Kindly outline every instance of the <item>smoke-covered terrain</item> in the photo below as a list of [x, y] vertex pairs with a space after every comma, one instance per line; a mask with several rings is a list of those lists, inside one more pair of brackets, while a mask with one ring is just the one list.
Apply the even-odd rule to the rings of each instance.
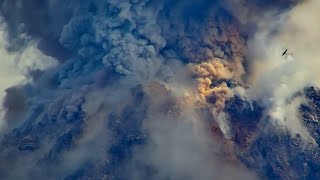
[[[320, 142], [320, 82], [318, 76], [320, 69], [319, 52], [320, 26], [317, 20], [320, 15], [320, 1], [315, 0], [130, 0], [0, 0], [0, 179], [16, 180], [23, 179], [73, 179], [138, 180], [149, 179], [162, 180], [181, 179], [200, 180], [219, 179], [223, 180], [240, 179], [320, 179], [320, 150], [318, 146]], [[287, 53], [281, 56], [287, 48]]]

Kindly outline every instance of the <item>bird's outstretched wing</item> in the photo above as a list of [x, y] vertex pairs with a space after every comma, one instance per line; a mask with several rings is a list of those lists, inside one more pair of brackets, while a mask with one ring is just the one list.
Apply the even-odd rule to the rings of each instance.
[[287, 49], [282, 53], [282, 57], [283, 56], [287, 53]]

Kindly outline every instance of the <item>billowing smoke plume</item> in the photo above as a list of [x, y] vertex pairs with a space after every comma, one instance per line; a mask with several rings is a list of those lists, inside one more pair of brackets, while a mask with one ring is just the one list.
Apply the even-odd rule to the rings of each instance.
[[215, 82], [222, 80], [228, 80], [235, 78], [232, 71], [228, 68], [224, 66], [227, 66], [218, 59], [214, 60], [210, 60], [209, 62], [204, 62], [198, 65], [191, 65], [194, 72], [198, 77], [199, 75], [198, 82], [198, 88], [197, 86], [198, 93], [197, 95], [200, 103], [210, 108], [215, 118], [218, 123], [221, 130], [226, 137], [230, 136], [230, 129], [228, 121], [223, 111], [225, 106], [225, 102], [235, 95], [234, 94], [233, 91], [229, 88], [225, 82], [221, 82], [221, 84], [216, 84], [218, 85], [212, 86], [214, 81]]
[[228, 118], [224, 112], [225, 102], [235, 95], [236, 91], [234, 90], [239, 86], [243, 85], [242, 80], [242, 76], [245, 72], [242, 64], [246, 51], [244, 39], [240, 36], [239, 32], [233, 25], [229, 24], [222, 24], [221, 27], [224, 33], [221, 38], [218, 38], [216, 34], [209, 34], [207, 38], [213, 39], [213, 43], [230, 44], [229, 55], [222, 58], [218, 58], [216, 54], [215, 56], [213, 50], [208, 50], [209, 54], [212, 54], [206, 59], [202, 59], [202, 62], [198, 64], [190, 64], [191, 69], [194, 74], [197, 78], [198, 84], [197, 91], [198, 101], [202, 104], [210, 108], [215, 119], [219, 125], [221, 130], [228, 139], [231, 135]]
[[[241, 179], [256, 179], [253, 173], [243, 168], [239, 162], [233, 164], [224, 161], [229, 157], [220, 157], [221, 153], [220, 142], [211, 139], [209, 118], [201, 113], [203, 107], [197, 107], [193, 97], [198, 93], [203, 103], [211, 98], [216, 100], [210, 108], [215, 108], [217, 114], [222, 112], [225, 101], [232, 96], [229, 85], [225, 82], [218, 83], [213, 91], [205, 94], [209, 84], [201, 81], [229, 81], [233, 84], [240, 83], [243, 72], [244, 41], [232, 24], [233, 18], [221, 7], [220, 3], [206, 0], [185, 2], [165, 0], [161, 1], [140, 0], [124, 1], [112, 0], [98, 1], [68, 1], [54, 0], [45, 2], [36, 0], [27, 2], [18, 0], [14, 3], [8, 0], [1, 4], [2, 13], [7, 24], [10, 53], [24, 55], [30, 48], [46, 66], [32, 65], [31, 79], [34, 83], [27, 82], [8, 92], [7, 101], [13, 100], [12, 95], [16, 93], [22, 93], [26, 104], [25, 114], [3, 140], [0, 149], [0, 158], [9, 163], [0, 163], [0, 177], [15, 179], [91, 179], [167, 179], [183, 178], [194, 179], [234, 179], [226, 172], [232, 171]], [[43, 70], [56, 62], [55, 57], [60, 63], [58, 67], [36, 74], [33, 70]], [[190, 86], [197, 83], [193, 75], [199, 78], [198, 92]], [[8, 106], [6, 112], [14, 112], [15, 108]], [[17, 36], [25, 34], [29, 41]], [[186, 63], [191, 63], [193, 71], [187, 67]], [[17, 9], [12, 13], [7, 9]], [[6, 121], [10, 121], [11, 116], [7, 116]], [[23, 47], [19, 42], [26, 43]]]
[[[320, 54], [318, 50], [320, 38], [318, 34], [320, 27], [317, 22], [317, 17], [320, 15], [316, 8], [320, 6], [320, 1], [312, 0], [310, 1], [305, 1], [285, 12], [280, 14], [274, 15], [268, 19], [261, 19], [257, 22], [258, 30], [254, 37], [249, 43], [249, 47], [251, 58], [251, 69], [252, 73], [249, 78], [249, 82], [252, 86], [249, 91], [250, 96], [261, 101], [268, 109], [266, 115], [274, 119], [275, 124], [290, 131], [293, 135], [298, 133], [302, 134], [304, 138], [310, 139], [311, 138], [305, 127], [301, 124], [298, 109], [301, 103], [303, 103], [303, 99], [295, 97], [306, 87], [311, 86], [319, 86], [319, 62], [318, 58]], [[283, 56], [280, 55], [288, 48], [287, 54]]]
[[225, 83], [222, 83], [220, 86], [211, 88], [212, 82], [217, 81], [221, 79], [229, 79], [233, 78], [232, 72], [227, 68], [225, 66], [221, 61], [217, 60], [210, 60], [212, 61], [202, 63], [193, 67], [192, 66], [194, 73], [201, 77], [198, 80], [199, 86], [198, 84], [199, 98], [201, 102], [206, 102], [208, 97], [209, 99], [211, 95], [213, 97], [210, 98], [215, 98], [217, 99], [213, 99], [213, 103], [219, 111], [223, 110], [224, 106], [224, 102], [228, 97], [232, 96], [232, 93]]
[[[244, 119], [248, 116], [250, 120], [262, 117], [253, 113], [257, 103], [265, 109], [265, 115], [261, 118], [272, 118], [275, 125], [288, 130], [293, 134], [300, 133], [304, 137], [311, 139], [306, 129], [301, 125], [297, 108], [305, 101], [299, 93], [304, 87], [320, 83], [317, 78], [317, 51], [319, 27], [316, 22], [318, 1], [285, 0], [268, 2], [264, 0], [234, 1], [191, 0], [187, 1], [156, 0], [75, 0], [69, 1], [55, 0], [41, 1], [5, 0], [1, 2], [2, 28], [0, 32], [1, 73], [5, 72], [10, 78], [0, 79], [0, 97], [3, 102], [3, 122], [18, 121], [6, 134], [0, 144], [0, 166], [0, 179], [191, 179], [256, 179], [255, 174], [243, 167], [234, 143], [242, 137], [233, 132], [239, 130], [242, 122], [234, 122], [226, 110], [229, 103], [240, 97], [242, 101], [236, 105], [248, 105], [244, 101], [249, 99], [249, 108], [235, 109], [235, 113], [244, 109]], [[219, 141], [215, 136], [217, 132], [213, 128], [216, 124], [223, 135]], [[23, 109], [23, 116], [12, 116]], [[254, 137], [243, 137], [249, 144]], [[282, 57], [281, 53], [288, 47], [288, 54]], [[14, 103], [23, 103], [23, 108], [15, 107]], [[259, 11], [263, 16], [255, 16]]]
[[[7, 25], [1, 17], [0, 20], [0, 54], [1, 58], [0, 65], [0, 104], [1, 102], [0, 110], [0, 133], [3, 129], [2, 128], [6, 125], [4, 120], [5, 116], [6, 106], [2, 106], [10, 102], [4, 102], [4, 98], [6, 94], [6, 91], [9, 87], [26, 84], [32, 80], [32, 73], [36, 71], [42, 71], [57, 65], [57, 63], [55, 59], [45, 55], [37, 48], [37, 42], [30, 39], [27, 34], [20, 34], [20, 38], [24, 40], [26, 44], [20, 47], [19, 51], [9, 51], [10, 43], [8, 37]], [[19, 103], [19, 99], [18, 101], [16, 103]], [[11, 103], [15, 104], [15, 102]], [[10, 121], [14, 121], [13, 119]]]

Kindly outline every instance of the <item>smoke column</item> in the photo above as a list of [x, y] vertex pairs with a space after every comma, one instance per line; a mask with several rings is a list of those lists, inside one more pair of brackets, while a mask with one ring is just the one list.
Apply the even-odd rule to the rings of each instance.
[[[319, 71], [317, 58], [320, 27], [316, 21], [320, 14], [317, 10], [320, 5], [317, 0], [301, 1], [295, 0], [271, 1], [224, 1], [196, 0], [182, 1], [160, 0], [111, 0], [69, 1], [55, 0], [41, 1], [5, 0], [1, 3], [0, 54], [0, 69], [3, 74], [0, 83], [2, 138], [0, 146], [0, 179], [7, 179], [236, 179], [260, 179], [256, 174], [244, 166], [240, 157], [246, 151], [236, 146], [238, 124], [226, 110], [232, 101], [239, 97], [242, 102], [249, 102], [251, 113], [259, 105], [265, 114], [251, 123], [270, 121], [270, 125], [295, 135], [299, 133], [304, 139], [315, 142], [301, 122], [298, 108], [306, 99], [300, 93], [305, 87], [320, 84], [317, 76]], [[287, 47], [289, 53], [285, 56], [280, 56]], [[261, 130], [258, 123], [251, 126], [258, 127], [254, 132]]]
[[[252, 54], [251, 67], [252, 74], [250, 74], [249, 81], [252, 86], [248, 93], [255, 99], [260, 99], [268, 108], [266, 113], [274, 119], [275, 125], [288, 130], [294, 135], [299, 132], [307, 139], [314, 141], [308, 133], [305, 127], [301, 124], [298, 109], [300, 104], [304, 102], [303, 97], [299, 99], [294, 99], [296, 94], [302, 91], [305, 87], [312, 86], [319, 86], [319, 81], [317, 77], [319, 62], [317, 59], [318, 55], [318, 50], [317, 50], [319, 39], [318, 33], [319, 27], [316, 22], [316, 18], [320, 13], [314, 8], [320, 5], [318, 1], [304, 1], [291, 9], [283, 13], [274, 16], [270, 19], [262, 20], [258, 23], [259, 29], [249, 44], [250, 53]], [[282, 52], [288, 47], [288, 52], [286, 56], [281, 56]]]

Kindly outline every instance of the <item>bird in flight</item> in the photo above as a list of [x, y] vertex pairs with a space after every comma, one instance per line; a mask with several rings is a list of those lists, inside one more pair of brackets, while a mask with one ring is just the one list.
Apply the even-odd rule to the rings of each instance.
[[287, 48], [282, 54], [283, 57], [286, 53], [287, 55]]

